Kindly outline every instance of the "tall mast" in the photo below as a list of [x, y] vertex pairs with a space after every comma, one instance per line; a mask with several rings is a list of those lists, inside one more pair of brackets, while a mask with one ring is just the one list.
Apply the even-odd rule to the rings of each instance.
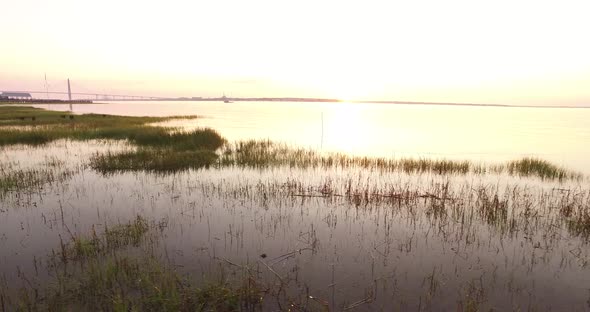
[[[44, 73], [45, 84], [46, 94], [46, 99], [49, 100], [48, 87], [47, 78], [46, 73]], [[49, 101], [48, 100], [47, 106], [49, 110], [50, 106]]]
[[67, 81], [68, 85], [68, 97], [69, 101], [72, 101], [71, 92], [70, 81], [68, 77]]
[[71, 90], [69, 77], [67, 81], [68, 83], [68, 97], [69, 101], [70, 111], [73, 111], [72, 103]]
[[48, 90], [48, 86], [46, 72], [44, 76], [45, 80], [45, 84], [46, 94], [46, 98], [49, 99]]

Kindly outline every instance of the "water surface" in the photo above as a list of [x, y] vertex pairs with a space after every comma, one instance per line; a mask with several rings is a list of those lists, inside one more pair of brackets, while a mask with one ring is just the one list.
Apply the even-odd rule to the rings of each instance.
[[[73, 105], [76, 113], [98, 113], [137, 116], [200, 115], [203, 119], [174, 121], [168, 124], [187, 128], [212, 127], [230, 140], [265, 139], [332, 152], [341, 152], [364, 156], [444, 158], [491, 162], [501, 162], [528, 156], [539, 157], [570, 168], [590, 174], [590, 121], [590, 109], [578, 108], [545, 108], [392, 104], [276, 102], [170, 102], [115, 102], [103, 104]], [[51, 104], [50, 109], [67, 110], [69, 106]], [[47, 104], [36, 106], [46, 108]]]
[[[252, 267], [259, 282], [277, 289], [277, 277], [266, 266], [270, 267], [282, 278], [283, 302], [306, 303], [310, 297], [319, 298], [332, 310], [374, 311], [379, 310], [465, 310], [469, 302], [484, 310], [587, 310], [590, 296], [590, 258], [589, 237], [571, 225], [590, 213], [590, 192], [586, 179], [557, 181], [496, 174], [444, 174], [373, 170], [354, 166], [343, 168], [272, 166], [261, 168], [222, 166], [171, 173], [125, 172], [102, 174], [88, 167], [89, 158], [96, 153], [124, 151], [135, 148], [126, 142], [61, 140], [42, 146], [7, 146], [0, 149], [0, 171], [7, 172], [36, 170], [55, 178], [26, 189], [10, 189], [0, 194], [0, 290], [17, 291], [20, 286], [45, 285], [53, 280], [46, 259], [71, 235], [87, 236], [110, 225], [128, 222], [138, 215], [168, 225], [153, 249], [183, 275], [201, 285], [208, 281], [240, 277], [240, 266]], [[202, 115], [202, 119], [176, 120], [168, 123], [186, 128], [213, 127], [230, 140], [269, 139], [298, 146], [362, 155], [440, 157], [492, 162], [527, 155], [538, 156], [579, 170], [587, 169], [588, 127], [584, 121], [588, 110], [327, 103], [248, 103], [173, 102], [125, 103], [75, 105], [75, 111], [133, 115]], [[276, 310], [273, 299], [264, 299]], [[51, 109], [66, 109], [52, 104]]]

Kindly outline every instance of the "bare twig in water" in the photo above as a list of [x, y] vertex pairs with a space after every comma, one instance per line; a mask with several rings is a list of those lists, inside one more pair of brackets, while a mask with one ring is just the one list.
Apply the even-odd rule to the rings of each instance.
[[272, 272], [280, 281], [282, 285], [284, 283], [283, 279], [284, 278], [280, 275], [273, 269], [267, 264], [264, 262], [260, 260], [258, 261], [268, 268], [270, 272]]
[[344, 311], [350, 310], [359, 306], [363, 304], [372, 302], [372, 298], [370, 298], [368, 297], [353, 303], [343, 308], [343, 312]]
[[270, 265], [272, 266], [277, 263], [281, 261], [285, 260], [293, 256], [298, 253], [301, 253], [301, 251], [308, 250], [313, 250], [312, 248], [306, 247], [304, 248], [298, 249], [294, 251], [290, 252], [274, 258], [269, 261]]

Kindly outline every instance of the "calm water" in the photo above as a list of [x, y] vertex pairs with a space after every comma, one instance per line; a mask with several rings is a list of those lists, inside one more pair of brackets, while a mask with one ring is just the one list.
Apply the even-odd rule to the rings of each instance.
[[[230, 140], [265, 139], [334, 152], [342, 152], [360, 155], [395, 157], [416, 157], [464, 159], [489, 162], [499, 162], [527, 156], [536, 156], [573, 169], [590, 174], [590, 109], [558, 108], [517, 108], [460, 106], [325, 103], [255, 102], [223, 103], [219, 102], [122, 102], [105, 104], [74, 105], [74, 111], [80, 113], [99, 113], [138, 116], [199, 115], [205, 119], [173, 121], [169, 124], [187, 128], [200, 127], [212, 127]], [[50, 109], [67, 110], [68, 105], [51, 105]], [[37, 106], [47, 108], [46, 104]]]
[[[4, 282], [9, 290], [24, 283], [20, 271], [37, 286], [51, 281], [44, 259], [60, 246], [60, 239], [73, 233], [89, 236], [93, 229], [128, 221], [139, 215], [150, 220], [165, 220], [167, 227], [157, 248], [179, 271], [200, 283], [226, 275], [239, 276], [240, 270], [228, 262], [252, 266], [259, 272], [258, 279], [276, 287], [276, 278], [259, 261], [266, 261], [286, 282], [287, 296], [303, 303], [310, 294], [327, 302], [331, 310], [341, 311], [366, 298], [371, 300], [357, 307], [355, 311], [457, 310], [461, 302], [475, 299], [482, 310], [584, 310], [590, 294], [590, 250], [587, 239], [571, 232], [557, 207], [567, 201], [578, 207], [587, 207], [590, 202], [590, 191], [575, 181], [563, 183], [498, 176], [443, 176], [428, 174], [409, 175], [398, 172], [381, 173], [355, 168], [329, 170], [282, 167], [261, 169], [233, 167], [186, 171], [167, 175], [138, 172], [103, 175], [83, 165], [94, 152], [128, 150], [126, 143], [58, 141], [43, 147], [10, 147], [0, 151], [0, 164], [7, 170], [30, 168], [59, 172], [70, 171], [72, 176], [33, 189], [8, 192], [0, 195], [0, 291]], [[394, 192], [442, 195], [443, 185], [447, 185], [450, 199], [441, 208], [447, 212], [435, 215], [439, 201], [420, 197], [404, 200], [379, 196]], [[495, 195], [508, 205], [506, 219], [490, 220], [482, 203]], [[339, 196], [317, 197], [326, 186]]]
[[[197, 283], [240, 276], [240, 269], [230, 263], [255, 267], [259, 281], [276, 288], [276, 276], [266, 269], [267, 264], [285, 280], [285, 295], [295, 302], [306, 303], [310, 296], [321, 299], [333, 310], [373, 311], [408, 310], [464, 310], [467, 302], [474, 302], [483, 310], [530, 310], [587, 311], [590, 307], [590, 238], [576, 231], [569, 221], [590, 212], [590, 192], [587, 181], [556, 181], [495, 175], [448, 175], [383, 172], [352, 167], [331, 169], [282, 167], [250, 168], [231, 166], [162, 174], [139, 171], [103, 175], [87, 166], [92, 154], [133, 149], [128, 143], [103, 141], [78, 142], [62, 140], [43, 146], [8, 146], [0, 149], [0, 173], [34, 169], [60, 177], [33, 188], [0, 192], [0, 295], [5, 288], [9, 294], [25, 284], [24, 276], [36, 286], [53, 281], [46, 258], [72, 233], [87, 236], [95, 229], [132, 220], [137, 214], [154, 221], [165, 220], [167, 226], [155, 249], [181, 273]], [[174, 121], [169, 124], [185, 127], [213, 127], [230, 140], [262, 138], [323, 150], [347, 152], [361, 155], [442, 157], [491, 162], [526, 156], [538, 156], [588, 173], [589, 110], [436, 106], [287, 103], [126, 102], [75, 106], [75, 111], [131, 115], [202, 115], [203, 119]], [[68, 109], [53, 104], [51, 109]]]

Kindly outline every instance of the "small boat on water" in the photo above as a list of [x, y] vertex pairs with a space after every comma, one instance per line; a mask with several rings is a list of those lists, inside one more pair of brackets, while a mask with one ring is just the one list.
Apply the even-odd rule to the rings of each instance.
[[230, 99], [225, 96], [225, 93], [222, 97], [223, 102], [226, 103], [232, 103], [234, 102], [230, 101]]

